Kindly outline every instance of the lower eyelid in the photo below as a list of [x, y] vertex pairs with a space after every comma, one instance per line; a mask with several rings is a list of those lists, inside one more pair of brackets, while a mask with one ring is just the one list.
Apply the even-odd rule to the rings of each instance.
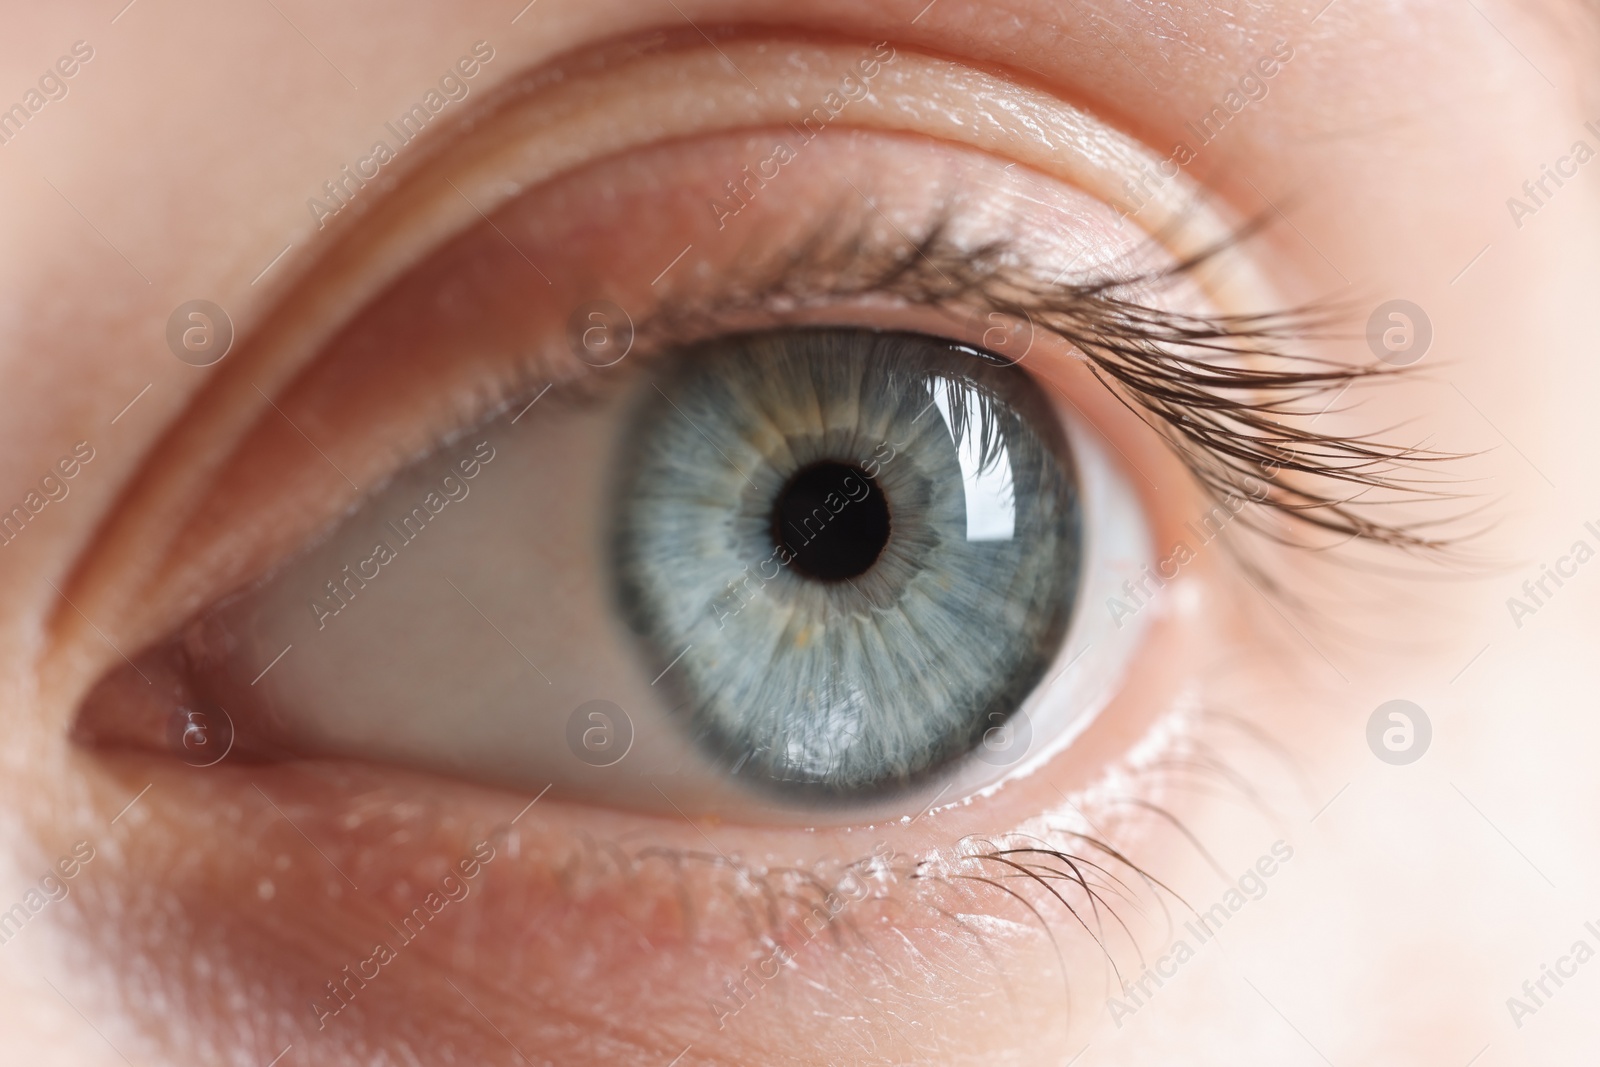
[[[1189, 827], [1203, 826], [1203, 791], [1185, 788], [1193, 774], [1161, 770], [1190, 752], [1192, 721], [1111, 780], [1065, 796], [1044, 782], [1000, 808], [955, 809], [848, 833], [741, 832], [732, 827], [569, 808], [550, 795], [536, 802], [350, 764], [256, 769], [226, 764], [205, 772], [133, 759], [118, 769], [125, 785], [108, 814], [149, 782], [138, 819], [139, 849], [105, 851], [111, 867], [73, 895], [74, 905], [138, 916], [152, 894], [186, 902], [184, 923], [128, 922], [118, 946], [146, 952], [163, 988], [189, 988], [194, 959], [210, 964], [206, 988], [219, 996], [250, 993], [263, 1047], [290, 1043], [319, 1056], [413, 1040], [433, 1047], [457, 1026], [486, 1036], [482, 1059], [502, 1055], [479, 1010], [523, 1047], [538, 1033], [542, 1055], [592, 1053], [594, 1035], [574, 1036], [573, 1023], [667, 1062], [687, 1045], [749, 1060], [774, 1031], [866, 1002], [949, 1003], [948, 1024], [925, 1019], [915, 1032], [924, 1040], [970, 1037], [975, 1011], [992, 1026], [1019, 1027], [1015, 1040], [1058, 1046], [1110, 991], [1106, 952], [1130, 979], [1141, 964], [1111, 913], [1137, 924], [1137, 912], [1185, 914], [1182, 902], [1151, 885], [1204, 886], [1193, 899], [1210, 901], [1215, 883], [1180, 878], [1199, 858], [1169, 823], [1138, 805], [1161, 801]], [[403, 925], [458, 861], [486, 839], [495, 846], [463, 900], [442, 905], [415, 936]], [[1023, 857], [1050, 886], [988, 857], [1007, 848], [1055, 849], [1069, 858]], [[347, 977], [382, 941], [397, 959], [364, 983]], [[798, 964], [764, 980], [759, 969], [781, 946]], [[319, 1027], [318, 1007], [336, 1007], [329, 982], [345, 987], [345, 1005]], [[1098, 913], [1075, 887], [1074, 869], [1101, 893]], [[758, 977], [737, 996], [725, 984], [745, 982], [746, 966]], [[1112, 860], [1098, 840], [1139, 866]], [[865, 893], [846, 879], [860, 870]], [[631, 1023], [656, 1019], [648, 1034]]]
[[[1089, 904], [1071, 879], [1086, 872], [1108, 909], [1158, 905], [1159, 891], [1139, 881], [1144, 874], [1096, 844], [1130, 857], [1146, 852], [1165, 822], [1118, 803], [1161, 793], [1154, 780], [1124, 782], [1105, 807], [1080, 795], [1039, 803], [1056, 813], [1026, 821], [1018, 835], [993, 832], [994, 821], [958, 811], [843, 836], [794, 835], [782, 846], [706, 822], [698, 827], [567, 809], [549, 796], [533, 806], [472, 790], [337, 765], [245, 771], [223, 768], [203, 785], [158, 773], [149, 803], [155, 827], [172, 823], [171, 842], [116, 861], [122, 879], [153, 863], [141, 878], [194, 901], [190, 918], [214, 933], [207, 952], [270, 967], [278, 976], [280, 1017], [332, 1043], [374, 1030], [434, 980], [418, 970], [454, 971], [463, 985], [487, 971], [520, 992], [519, 1027], [537, 1029], [552, 1010], [607, 1026], [603, 1004], [643, 994], [668, 971], [676, 976], [672, 1018], [709, 1046], [740, 1039], [718, 1025], [753, 1003], [763, 1007], [739, 1022], [754, 1029], [807, 1003], [809, 989], [849, 980], [858, 996], [889, 980], [885, 967], [931, 994], [982, 1002], [981, 986], [1029, 975], [997, 1008], [1025, 1012], [1043, 1004], [1054, 1028], [1066, 1003], [1105, 970], [1104, 953], [1133, 968], [1132, 950], [1105, 911], [1100, 935], [1090, 935], [1066, 909]], [[811, 980], [732, 999], [721, 981], [778, 950], [799, 959]], [[326, 1033], [317, 1027], [317, 1009], [342, 1005], [327, 989], [382, 942], [404, 963], [357, 987]], [[493, 846], [462, 901], [424, 904], [448, 871], [485, 840]], [[161, 862], [165, 847], [215, 857], [227, 870]], [[1058, 896], [1005, 863], [1025, 862], [1052, 879]], [[576, 943], [600, 958], [587, 964], [569, 950]], [[1007, 849], [1031, 849], [1042, 854], [992, 859]], [[434, 909], [426, 923], [408, 918], [418, 906]], [[1171, 879], [1171, 868], [1153, 867], [1154, 878]], [[307, 927], [325, 932], [308, 944]], [[449, 1017], [443, 1004], [427, 1017]]]

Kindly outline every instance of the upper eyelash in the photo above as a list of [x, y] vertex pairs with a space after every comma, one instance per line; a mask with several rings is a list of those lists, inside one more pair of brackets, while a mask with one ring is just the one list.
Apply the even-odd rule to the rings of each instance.
[[861, 227], [823, 228], [797, 248], [766, 263], [741, 265], [748, 280], [710, 300], [658, 310], [635, 328], [655, 346], [672, 346], [714, 335], [721, 318], [738, 312], [799, 310], [851, 298], [887, 297], [917, 306], [994, 312], [1029, 321], [1073, 345], [1115, 397], [1166, 439], [1205, 492], [1216, 500], [1246, 498], [1258, 507], [1239, 512], [1243, 523], [1286, 545], [1309, 547], [1304, 535], [1321, 533], [1324, 542], [1361, 541], [1432, 554], [1455, 543], [1428, 531], [1460, 516], [1429, 521], [1389, 522], [1374, 511], [1410, 497], [1451, 497], [1444, 479], [1422, 477], [1415, 468], [1459, 457], [1452, 453], [1387, 443], [1374, 436], [1324, 433], [1291, 420], [1317, 416], [1357, 383], [1406, 376], [1408, 368], [1344, 364], [1287, 351], [1291, 343], [1344, 337], [1333, 331], [1345, 310], [1333, 305], [1254, 314], [1200, 314], [1157, 307], [1139, 298], [1166, 290], [1226, 250], [1221, 244], [1163, 269], [1109, 270], [1077, 281], [1045, 282], [1045, 272], [1017, 262], [1009, 239], [965, 249], [949, 237], [951, 217], [942, 213], [919, 237], [887, 251]]

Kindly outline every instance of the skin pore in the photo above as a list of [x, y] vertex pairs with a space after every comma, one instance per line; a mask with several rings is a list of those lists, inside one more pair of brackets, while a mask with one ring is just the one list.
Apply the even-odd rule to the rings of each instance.
[[[1591, 587], [1585, 570], [1536, 586], [1594, 519], [1591, 325], [1600, 199], [1572, 144], [1592, 133], [1590, 23], [1568, 8], [1412, 3], [1217, 8], [1063, 3], [589, 2], [205, 9], [144, 0], [127, 10], [17, 12], [1, 47], [15, 97], [79, 40], [94, 54], [0, 151], [5, 225], [0, 500], [21, 502], [82, 441], [94, 456], [0, 553], [1, 909], [50, 872], [67, 890], [0, 946], [0, 1043], [10, 1059], [38, 1063], [843, 1063], [1575, 1063], [1594, 1046], [1586, 968], [1566, 961], [1595, 909]], [[164, 753], [88, 748], [70, 734], [95, 682], [299, 548], [438, 440], [583, 368], [509, 358], [530, 337], [557, 354], [570, 310], [600, 292], [644, 323], [664, 310], [716, 307], [816, 234], [860, 233], [865, 253], [907, 248], [943, 216], [958, 248], [1006, 236], [1042, 264], [1170, 263], [1253, 221], [1261, 228], [1154, 300], [1216, 315], [1338, 303], [1340, 329], [1295, 349], [1344, 363], [1369, 362], [1367, 314], [1394, 297], [1426, 309], [1433, 344], [1414, 375], [1319, 398], [1317, 427], [1466, 457], [1425, 470], [1463, 498], [1393, 506], [1464, 541], [1470, 561], [1351, 545], [1314, 555], [1243, 536], [1194, 552], [1148, 611], [1115, 692], [1074, 742], [1020, 773], [867, 818], [775, 819], [713, 803], [603, 803], [363, 761], [225, 762], [203, 773]], [[1212, 508], [1170, 447], [1043, 329], [1026, 359], [1066, 418], [1093, 428], [1141, 501], [1156, 563]], [[675, 327], [713, 332], [799, 322], [913, 330], [992, 345], [970, 314], [858, 294], [787, 309], [742, 306]], [[306, 206], [465, 55], [479, 60], [467, 86], [333, 215]], [[726, 190], [867, 55], [879, 65], [866, 94], [738, 201]], [[228, 309], [236, 350], [209, 369], [178, 362], [164, 341], [171, 309], [199, 296]], [[1374, 708], [1400, 697], [1427, 709], [1433, 747], [1407, 767], [1376, 760], [1365, 731]], [[414, 938], [383, 932], [431, 892], [444, 901]], [[1228, 916], [1220, 951], [1185, 927], [1220, 902]], [[1507, 616], [1527, 577], [1541, 594], [1532, 614]]]

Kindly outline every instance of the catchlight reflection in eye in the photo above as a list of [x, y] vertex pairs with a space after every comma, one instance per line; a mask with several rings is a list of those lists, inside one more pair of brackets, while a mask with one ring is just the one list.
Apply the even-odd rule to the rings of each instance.
[[[989, 353], [937, 337], [854, 328], [791, 328], [717, 338], [595, 372], [529, 406], [524, 396], [396, 475], [301, 554], [214, 606], [96, 688], [78, 719], [82, 739], [165, 748], [174, 716], [204, 711], [233, 725], [231, 758], [345, 757], [536, 791], [554, 782], [568, 798], [653, 811], [675, 806], [770, 820], [809, 820], [824, 810], [876, 818], [936, 792], [967, 796], [1046, 760], [1081, 731], [1116, 690], [1147, 619], [1115, 620], [1099, 607], [1150, 558], [1148, 522], [1135, 494], [1094, 429], [1060, 416], [1030, 373]], [[571, 720], [601, 705], [627, 739], [615, 759], [573, 749]]]
[[783, 332], [724, 340], [683, 356], [669, 379], [647, 395], [623, 461], [616, 536], [617, 576], [627, 619], [663, 664], [689, 648], [673, 676], [688, 729], [738, 776], [842, 799], [903, 786], [972, 751], [985, 732], [1020, 706], [1060, 647], [1076, 594], [1081, 535], [1073, 469], [1055, 418], [1026, 374], [972, 350], [916, 335], [836, 330]]

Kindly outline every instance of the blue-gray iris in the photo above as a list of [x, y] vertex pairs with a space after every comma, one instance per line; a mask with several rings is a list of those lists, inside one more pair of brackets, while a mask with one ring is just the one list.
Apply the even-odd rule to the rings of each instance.
[[735, 775], [813, 798], [857, 799], [918, 784], [973, 751], [1035, 688], [1063, 642], [1078, 587], [1082, 533], [1075, 475], [1059, 423], [1032, 376], [988, 353], [934, 337], [853, 329], [792, 329], [717, 339], [676, 354], [636, 414], [619, 476], [613, 546], [621, 611], [670, 685], [685, 728]]

